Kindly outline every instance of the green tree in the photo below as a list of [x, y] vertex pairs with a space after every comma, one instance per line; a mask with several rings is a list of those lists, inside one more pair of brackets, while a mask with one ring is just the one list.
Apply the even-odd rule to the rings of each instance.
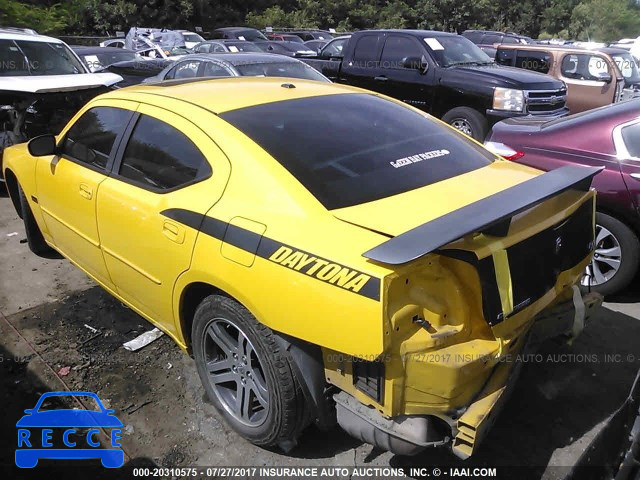
[[636, 37], [640, 29], [640, 10], [635, 3], [627, 3], [616, 0], [586, 0], [577, 5], [572, 12], [569, 28], [569, 33], [579, 39], [603, 42], [610, 42], [625, 37]]
[[57, 33], [62, 31], [67, 25], [65, 18], [65, 9], [59, 4], [54, 4], [50, 6], [41, 6], [28, 4], [15, 0], [3, 0], [0, 3], [0, 25], [28, 28], [34, 29], [41, 33]]

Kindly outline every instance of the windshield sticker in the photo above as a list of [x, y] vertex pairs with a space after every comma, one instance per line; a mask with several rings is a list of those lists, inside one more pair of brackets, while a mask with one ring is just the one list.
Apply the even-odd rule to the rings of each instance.
[[444, 50], [444, 48], [440, 42], [435, 38], [424, 38], [424, 40], [431, 49], [435, 51], [438, 50]]
[[231, 52], [237, 52], [239, 51], [237, 47], [232, 45], [228, 46], [228, 47]]
[[394, 168], [398, 168], [415, 163], [434, 158], [445, 156], [450, 154], [450, 150], [442, 149], [440, 150], [436, 150], [425, 152], [418, 154], [402, 158], [395, 161], [391, 161], [390, 163]]
[[239, 36], [238, 37], [239, 40], [244, 40], [242, 41], [246, 40], [244, 36], [241, 35]]

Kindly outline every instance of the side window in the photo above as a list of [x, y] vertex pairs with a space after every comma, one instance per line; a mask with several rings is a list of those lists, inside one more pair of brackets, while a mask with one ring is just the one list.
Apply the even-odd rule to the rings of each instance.
[[483, 38], [481, 43], [484, 44], [490, 44], [501, 43], [502, 41], [503, 36], [502, 35], [494, 34], [486, 34]]
[[563, 76], [573, 79], [584, 80], [599, 81], [598, 74], [603, 73], [610, 73], [606, 62], [601, 56], [586, 54], [573, 54], [567, 55], [563, 58], [561, 66], [561, 72]]
[[377, 61], [377, 53], [378, 35], [365, 35], [359, 39], [355, 47], [353, 59], [357, 66], [362, 67], [367, 67], [366, 62], [373, 62]]
[[220, 43], [212, 43], [214, 44], [210, 44], [210, 48], [209, 52], [212, 53], [223, 53], [227, 52], [227, 51], [224, 45]]
[[227, 77], [231, 76], [227, 70], [222, 67], [211, 62], [205, 62], [204, 71], [203, 75], [206, 77], [212, 76], [215, 77]]
[[125, 127], [132, 113], [127, 110], [110, 107], [95, 107], [84, 113], [70, 129], [66, 135], [63, 144], [63, 155], [88, 165], [102, 169], [105, 169], [117, 136]]
[[320, 56], [324, 58], [328, 58], [333, 56], [337, 57], [342, 55], [343, 48], [347, 40], [348, 39], [339, 39], [341, 40], [336, 40], [329, 43], [322, 50]]
[[623, 140], [629, 154], [633, 157], [640, 158], [640, 123], [636, 123], [623, 128], [622, 128], [621, 132]]
[[495, 59], [498, 64], [503, 65], [510, 66], [514, 66], [514, 57], [515, 53], [513, 50], [505, 49], [498, 49]]
[[199, 46], [195, 49], [196, 54], [197, 53], [209, 53], [212, 46], [212, 44], [204, 44]]
[[509, 36], [505, 36], [502, 41], [502, 43], [509, 44], [519, 44], [520, 42], [517, 38]]
[[483, 35], [483, 32], [479, 32], [475, 31], [477, 32], [463, 32], [463, 34], [461, 34], [475, 44], [481, 43], [480, 42], [480, 41]]
[[389, 36], [386, 41], [382, 52], [381, 63], [381, 68], [390, 68], [395, 69], [400, 68], [404, 68], [403, 63], [403, 59], [407, 57], [421, 57], [425, 54], [422, 49], [412, 38], [397, 36]]
[[207, 177], [211, 172], [210, 166], [201, 152], [187, 136], [168, 124], [149, 116], [142, 115], [135, 126], [124, 153], [119, 175], [141, 185], [160, 190], [168, 190]]
[[545, 52], [527, 51], [517, 50], [515, 67], [522, 68], [542, 73], [549, 73], [550, 65], [551, 58], [549, 54]]
[[183, 62], [177, 65], [171, 70], [169, 71], [165, 77], [166, 80], [171, 79], [176, 79], [193, 78], [197, 76], [198, 69], [201, 62], [197, 61], [191, 61], [187, 62]]

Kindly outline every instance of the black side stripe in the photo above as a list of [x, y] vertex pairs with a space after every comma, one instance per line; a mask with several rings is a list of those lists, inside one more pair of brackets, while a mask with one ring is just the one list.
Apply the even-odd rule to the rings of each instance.
[[[363, 273], [345, 266], [264, 236], [209, 216], [183, 209], [168, 209], [161, 212], [161, 214], [180, 223], [200, 231], [212, 237], [265, 259], [280, 263], [272, 258], [277, 251], [287, 249], [294, 253], [316, 259], [327, 264], [331, 264], [354, 273], [353, 278], [363, 274], [368, 278], [363, 286], [357, 290], [342, 288], [349, 291], [377, 301], [380, 299], [380, 279]], [[309, 271], [314, 264], [310, 263], [301, 268], [289, 268], [301, 274], [307, 274], [312, 277], [340, 288], [342, 287], [330, 280], [324, 280], [314, 276]]]

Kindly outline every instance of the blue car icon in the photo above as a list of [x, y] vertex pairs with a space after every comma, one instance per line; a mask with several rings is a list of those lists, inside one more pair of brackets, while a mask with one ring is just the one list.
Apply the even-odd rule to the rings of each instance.
[[[34, 468], [40, 459], [100, 459], [103, 466], [109, 468], [118, 468], [124, 464], [124, 453], [120, 444], [122, 422], [114, 414], [114, 410], [106, 409], [95, 393], [79, 391], [57, 391], [43, 394], [33, 409], [25, 409], [25, 415], [17, 422], [18, 434], [18, 447], [15, 452], [16, 466], [23, 468]], [[85, 403], [95, 403], [97, 410], [71, 409], [41, 409], [43, 402], [52, 397], [84, 397]], [[110, 445], [104, 448], [97, 439], [101, 429], [108, 432], [110, 437]], [[79, 436], [83, 436], [88, 448], [76, 448]], [[53, 439], [64, 444], [65, 448], [53, 448]], [[54, 428], [58, 437], [53, 438]], [[84, 434], [75, 429], [83, 429]], [[58, 435], [62, 432], [61, 439]]]

